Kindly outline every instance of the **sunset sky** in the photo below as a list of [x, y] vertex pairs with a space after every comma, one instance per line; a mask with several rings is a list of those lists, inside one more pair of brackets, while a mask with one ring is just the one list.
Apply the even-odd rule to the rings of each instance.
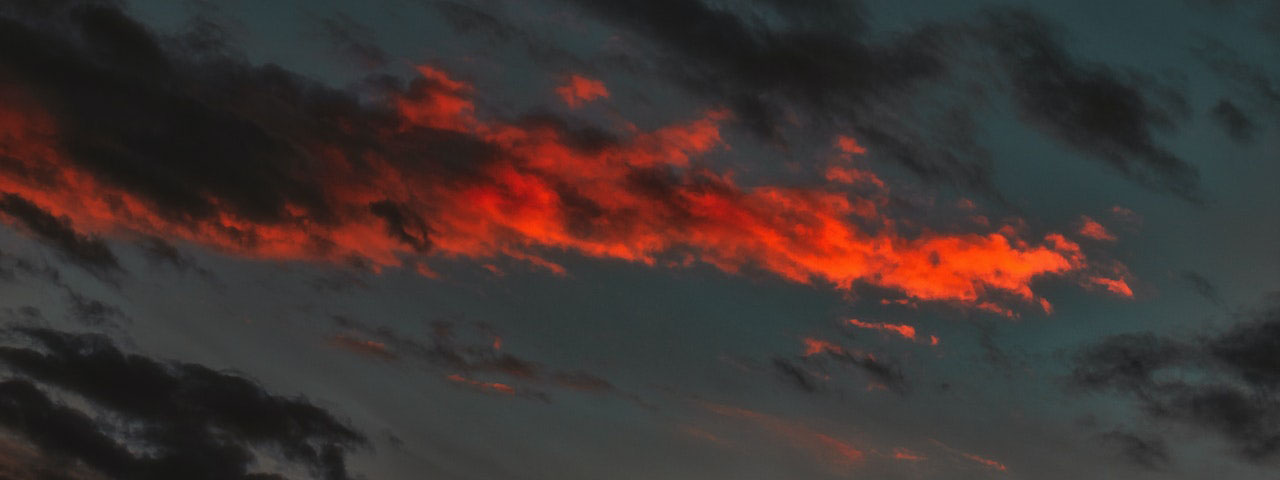
[[0, 0], [0, 479], [339, 479], [579, 480], [1273, 478], [1280, 461], [1280, 13], [1276, 0], [1073, 1], [699, 0], [120, 0]]

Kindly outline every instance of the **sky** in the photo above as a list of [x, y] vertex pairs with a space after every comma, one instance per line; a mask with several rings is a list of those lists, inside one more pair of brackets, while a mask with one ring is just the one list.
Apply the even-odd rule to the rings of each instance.
[[1086, 1], [681, 0], [400, 0], [340, 1], [2, 0], [0, 4], [0, 479], [884, 479], [1273, 478], [1280, 457], [1280, 116], [1280, 3], [1270, 0]]

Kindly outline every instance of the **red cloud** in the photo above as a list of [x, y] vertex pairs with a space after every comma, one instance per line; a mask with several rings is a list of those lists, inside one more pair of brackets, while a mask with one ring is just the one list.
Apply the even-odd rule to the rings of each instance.
[[904, 338], [914, 340], [916, 337], [916, 331], [913, 326], [902, 324], [880, 323], [863, 322], [857, 319], [850, 319], [846, 322], [852, 326], [860, 328], [881, 330], [897, 334]]
[[[1010, 299], [1049, 307], [1030, 287], [1034, 279], [1082, 270], [1087, 263], [1078, 246], [1056, 233], [1035, 242], [1006, 227], [985, 233], [899, 232], [898, 222], [880, 212], [885, 192], [857, 196], [829, 188], [737, 184], [730, 174], [694, 166], [695, 157], [724, 147], [719, 125], [729, 114], [713, 109], [692, 120], [632, 136], [592, 149], [579, 148], [561, 127], [483, 121], [474, 116], [473, 87], [431, 67], [419, 67], [422, 78], [390, 102], [399, 116], [399, 130], [382, 132], [386, 142], [403, 147], [407, 132], [428, 128], [465, 135], [493, 150], [485, 161], [472, 161], [466, 177], [445, 177], [437, 169], [383, 156], [373, 149], [357, 156], [317, 138], [309, 147], [329, 210], [322, 219], [301, 205], [287, 205], [285, 220], [261, 221], [224, 210], [211, 218], [191, 219], [167, 215], [152, 201], [78, 166], [58, 150], [56, 121], [32, 106], [14, 102], [0, 103], [0, 154], [20, 164], [0, 172], [0, 191], [18, 194], [54, 214], [68, 217], [77, 228], [103, 233], [130, 231], [181, 239], [252, 258], [341, 261], [357, 256], [377, 268], [407, 266], [432, 275], [422, 262], [436, 256], [488, 259], [505, 255], [560, 274], [564, 269], [543, 255], [563, 250], [591, 257], [661, 265], [679, 258], [707, 263], [730, 273], [752, 266], [798, 283], [823, 283], [847, 290], [859, 282], [901, 291], [911, 301], [945, 301], [1008, 314], [1008, 309], [993, 302]], [[850, 152], [857, 142], [845, 137], [839, 146]], [[428, 157], [437, 153], [417, 150], [412, 155]], [[208, 198], [215, 206], [229, 199]]]
[[852, 155], [860, 155], [864, 154], [868, 151], [859, 144], [855, 138], [848, 136], [841, 135], [837, 137], [836, 145], [844, 153]]
[[576, 74], [572, 74], [567, 79], [566, 83], [556, 88], [555, 91], [569, 107], [576, 108], [587, 102], [600, 98], [609, 98], [609, 93], [605, 86], [601, 81], [593, 79]]
[[1082, 224], [1078, 232], [1082, 236], [1095, 240], [1108, 242], [1116, 240], [1116, 237], [1102, 225], [1089, 216], [1082, 216], [1081, 219]]

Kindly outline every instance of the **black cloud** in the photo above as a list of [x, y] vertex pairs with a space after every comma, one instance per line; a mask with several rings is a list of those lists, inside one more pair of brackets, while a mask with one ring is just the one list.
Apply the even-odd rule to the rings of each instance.
[[1003, 60], [1013, 87], [1012, 96], [1023, 118], [1043, 132], [1071, 147], [1103, 161], [1134, 181], [1194, 201], [1202, 200], [1197, 169], [1157, 144], [1152, 130], [1172, 127], [1187, 108], [1181, 94], [1140, 75], [1118, 72], [1104, 65], [1081, 61], [1073, 57], [1055, 36], [1053, 25], [1028, 12], [1001, 10], [989, 13], [980, 37]]
[[821, 390], [821, 387], [813, 377], [807, 372], [787, 359], [783, 358], [775, 358], [772, 363], [774, 367], [785, 380], [794, 385], [801, 390], [808, 393], [815, 393]]
[[975, 49], [994, 53], [998, 74], [988, 72], [986, 82], [1010, 84], [1010, 94], [1022, 118], [1039, 131], [1092, 158], [1098, 159], [1137, 183], [1193, 201], [1203, 200], [1197, 169], [1158, 144], [1153, 131], [1173, 128], [1188, 109], [1181, 93], [1149, 78], [1074, 58], [1054, 33], [1055, 26], [1032, 12], [1019, 9], [992, 9], [974, 21], [926, 24], [885, 41], [871, 42], [856, 2], [768, 2], [735, 11], [703, 1], [641, 1], [603, 2], [567, 0], [594, 16], [651, 41], [657, 48], [656, 69], [693, 92], [733, 109], [739, 121], [760, 136], [780, 143], [788, 112], [805, 111], [811, 121], [850, 128], [878, 157], [893, 160], [922, 178], [993, 193], [986, 154], [976, 145], [969, 106], [954, 106], [948, 114], [959, 118], [939, 124], [906, 120], [915, 107], [904, 97], [929, 95], [929, 87], [945, 81], [959, 82]]
[[1276, 456], [1280, 451], [1280, 389], [1280, 307], [1259, 312], [1254, 318], [1220, 333], [1204, 335], [1190, 339], [1167, 338], [1148, 333], [1112, 336], [1083, 350], [1077, 355], [1072, 380], [1075, 385], [1088, 391], [1110, 391], [1132, 398], [1148, 416], [1158, 420], [1177, 422], [1217, 433], [1230, 442], [1243, 457], [1259, 461]]
[[[332, 415], [302, 399], [275, 396], [248, 379], [189, 363], [168, 363], [120, 351], [107, 338], [95, 335], [76, 335], [46, 329], [18, 328], [10, 346], [0, 347], [0, 360], [16, 375], [0, 383], [0, 423], [47, 453], [77, 461], [111, 478], [161, 479], [181, 478], [236, 479], [289, 478], [283, 473], [250, 473], [265, 454], [279, 458], [287, 468], [301, 468], [309, 476], [334, 480], [349, 478], [344, 462], [348, 453], [366, 444], [365, 438]], [[31, 346], [15, 346], [20, 338], [29, 339]], [[75, 402], [59, 400], [68, 395], [84, 400]]]
[[68, 260], [95, 273], [112, 273], [120, 270], [118, 259], [107, 244], [99, 237], [79, 234], [66, 218], [58, 218], [22, 197], [11, 193], [0, 194], [0, 211], [14, 219], [41, 240], [56, 250]]

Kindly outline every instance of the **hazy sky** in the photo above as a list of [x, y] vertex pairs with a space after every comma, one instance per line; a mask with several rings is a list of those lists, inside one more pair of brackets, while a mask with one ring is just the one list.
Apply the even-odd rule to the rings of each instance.
[[782, 0], [170, 1], [0, 0], [0, 455], [0, 478], [651, 479], [889, 479], [1272, 478], [1280, 458], [1280, 106], [1280, 3], [1268, 0], [1013, 2]]

